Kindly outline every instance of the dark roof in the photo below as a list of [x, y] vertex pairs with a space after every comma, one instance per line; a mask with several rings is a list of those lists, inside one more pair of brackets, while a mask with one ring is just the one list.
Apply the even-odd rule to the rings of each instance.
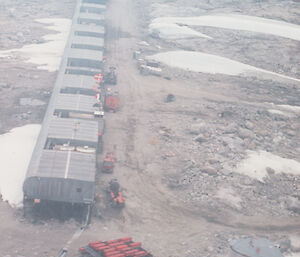
[[103, 38], [99, 38], [83, 36], [77, 36], [72, 39], [72, 44], [76, 44], [91, 45], [103, 47], [104, 45], [104, 40]]
[[85, 120], [66, 118], [59, 118], [54, 116], [52, 120], [51, 121], [50, 126], [48, 132], [48, 137], [50, 138], [61, 139], [66, 139], [83, 141], [96, 142], [98, 141], [98, 122], [96, 121]]
[[57, 110], [62, 110], [79, 112], [86, 113], [95, 113], [93, 112], [99, 110], [99, 108], [94, 106], [97, 102], [96, 98], [94, 96], [90, 96], [77, 94], [59, 94], [56, 101], [55, 108]]
[[105, 18], [103, 14], [91, 13], [80, 13], [78, 17], [79, 18], [89, 19], [100, 20], [104, 20]]
[[42, 177], [57, 178], [72, 179], [86, 181], [94, 181], [96, 169], [95, 164], [95, 154], [90, 154], [77, 152], [67, 151], [43, 150], [41, 157], [40, 162], [28, 172], [27, 177]]
[[75, 31], [82, 31], [93, 32], [100, 33], [104, 34], [105, 32], [105, 30], [104, 26], [87, 25], [79, 24], [77, 24], [72, 27], [72, 29]]
[[68, 87], [78, 88], [91, 89], [96, 83], [95, 79], [91, 76], [78, 75], [72, 74], [65, 74], [63, 80], [62, 86], [63, 88]]
[[103, 52], [101, 51], [87, 49], [83, 49], [71, 48], [68, 53], [68, 58], [83, 59], [97, 61], [102, 62], [103, 58]]

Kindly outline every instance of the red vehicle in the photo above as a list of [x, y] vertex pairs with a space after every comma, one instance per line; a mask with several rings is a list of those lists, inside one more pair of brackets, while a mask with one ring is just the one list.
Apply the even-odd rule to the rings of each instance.
[[119, 100], [117, 96], [113, 95], [107, 95], [105, 99], [105, 106], [104, 106], [107, 111], [111, 111], [115, 112], [117, 109], [119, 105]]
[[102, 169], [103, 172], [108, 173], [112, 173], [114, 168], [114, 165], [115, 161], [113, 153], [111, 152], [112, 153], [107, 153], [105, 158], [104, 159]]
[[120, 191], [120, 186], [117, 180], [118, 179], [112, 179], [109, 184], [109, 191], [111, 199], [112, 205], [113, 207], [122, 208], [125, 206], [125, 199], [123, 197], [122, 193]]

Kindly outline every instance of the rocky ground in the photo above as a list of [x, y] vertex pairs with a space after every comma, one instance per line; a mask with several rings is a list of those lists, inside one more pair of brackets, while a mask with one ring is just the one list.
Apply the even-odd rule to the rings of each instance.
[[[28, 64], [24, 58], [16, 56], [15, 58], [7, 57], [1, 58], [0, 69], [0, 131], [2, 133], [16, 126], [20, 126], [29, 123], [40, 123], [42, 120], [56, 77], [56, 72], [50, 72], [42, 70], [38, 70], [35, 65]], [[28, 1], [14, 0], [16, 1], [0, 0], [0, 28], [1, 32], [0, 39], [0, 51], [5, 50], [19, 48], [25, 45], [34, 44], [39, 44], [45, 41], [42, 36], [51, 33], [57, 33], [54, 31], [50, 31], [45, 29], [43, 24], [36, 22], [36, 19], [47, 18], [72, 18], [75, 5], [74, 1]], [[20, 102], [20, 98], [31, 98], [41, 101], [35, 101], [31, 104]]]
[[[162, 113], [151, 118], [151, 126], [159, 138], [165, 141], [165, 147], [176, 154], [171, 158], [176, 159], [177, 170], [171, 177], [169, 186], [177, 189], [181, 188], [179, 196], [185, 200], [201, 206], [206, 205], [213, 209], [223, 209], [225, 205], [247, 215], [261, 214], [274, 216], [289, 215], [293, 216], [298, 214], [297, 208], [291, 208], [289, 200], [292, 196], [296, 200], [299, 196], [297, 177], [285, 174], [275, 174], [270, 171], [270, 175], [264, 183], [249, 179], [234, 172], [240, 161], [246, 157], [247, 150], [264, 150], [286, 158], [294, 159], [299, 161], [299, 148], [297, 142], [299, 126], [299, 113], [288, 113], [272, 110], [274, 105], [293, 105], [298, 106], [299, 98], [299, 84], [286, 81], [279, 81], [255, 77], [246, 78], [229, 76], [200, 74], [181, 70], [164, 67], [164, 71], [168, 77], [182, 81], [182, 86], [191, 81], [199, 83], [199, 87], [209, 91], [210, 95], [191, 98], [183, 94], [176, 98], [176, 103], [162, 104], [160, 109], [152, 112]], [[214, 42], [207, 39], [165, 40], [147, 35], [147, 30], [143, 31], [149, 44], [146, 49], [142, 49], [144, 55], [156, 52], [178, 49], [202, 51], [228, 57], [258, 67], [297, 77], [299, 73], [299, 66], [295, 57], [299, 49], [299, 42], [287, 39], [262, 35], [258, 37], [248, 32], [233, 31], [215, 28], [196, 28], [201, 32], [214, 38]], [[163, 2], [154, 1], [148, 5], [150, 15], [146, 15], [148, 23], [154, 18], [162, 16], [195, 16], [201, 14], [237, 12], [248, 15], [253, 15], [288, 21], [300, 24], [297, 7], [298, 3], [289, 1], [284, 4], [272, 1], [263, 2], [255, 4], [251, 1], [240, 3], [233, 3], [221, 1], [214, 1], [211, 5], [190, 3], [188, 7], [179, 1]], [[275, 9], [281, 6], [291, 11], [289, 16], [284, 12], [280, 14]], [[223, 190], [229, 193], [228, 199], [219, 196]]]

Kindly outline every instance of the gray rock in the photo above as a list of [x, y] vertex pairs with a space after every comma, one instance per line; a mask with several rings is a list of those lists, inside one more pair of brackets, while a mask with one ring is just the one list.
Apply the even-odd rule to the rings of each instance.
[[210, 166], [205, 167], [201, 168], [201, 172], [203, 172], [209, 175], [214, 176], [218, 174], [218, 171], [214, 168]]
[[292, 137], [296, 136], [296, 131], [292, 130], [287, 130], [286, 133], [287, 135]]
[[247, 129], [252, 130], [254, 127], [253, 123], [249, 121], [246, 121], [245, 126]]
[[194, 138], [194, 140], [200, 143], [203, 143], [207, 141], [206, 137], [205, 137], [202, 135], [198, 135], [198, 136]]
[[238, 136], [243, 139], [247, 138], [251, 138], [251, 139], [255, 137], [255, 135], [252, 131], [248, 129], [240, 128], [238, 132]]
[[224, 133], [227, 134], [235, 134], [237, 130], [237, 129], [235, 124], [232, 124], [228, 125], [228, 126], [224, 128]]
[[287, 209], [296, 213], [300, 213], [300, 202], [298, 198], [290, 196], [290, 197], [287, 198], [286, 203], [286, 207]]
[[213, 159], [209, 159], [208, 162], [211, 164], [219, 163], [220, 161], [217, 159], [211, 158]]
[[275, 170], [269, 167], [266, 167], [266, 171], [267, 171], [269, 175], [271, 175], [275, 174]]
[[202, 132], [205, 132], [206, 130], [206, 124], [203, 122], [200, 123], [192, 124], [189, 131], [191, 133], [189, 134], [197, 135]]

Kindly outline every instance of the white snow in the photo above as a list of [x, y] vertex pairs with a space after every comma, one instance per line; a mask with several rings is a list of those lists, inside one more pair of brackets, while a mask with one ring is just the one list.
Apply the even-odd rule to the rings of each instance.
[[294, 160], [281, 157], [265, 151], [257, 151], [259, 152], [252, 151], [248, 151], [248, 155], [246, 159], [239, 163], [236, 169], [236, 172], [243, 174], [263, 182], [263, 180], [268, 174], [266, 168], [270, 168], [274, 170], [276, 174], [281, 173], [286, 173], [296, 175], [300, 175], [300, 163]]
[[297, 235], [293, 234], [295, 235], [290, 235], [291, 246], [296, 248], [300, 248], [300, 235]]
[[300, 113], [300, 106], [286, 105], [277, 105], [277, 106], [282, 108], [286, 110], [298, 113]]
[[26, 173], [33, 150], [41, 127], [41, 125], [35, 124], [30, 124], [22, 127], [18, 127], [13, 129], [9, 132], [5, 134], [0, 135], [0, 192], [4, 201], [8, 201], [10, 205], [18, 207], [22, 204], [23, 196], [23, 192], [22, 188]]
[[38, 65], [37, 69], [49, 70], [47, 71], [52, 72], [58, 70], [61, 61], [61, 57], [63, 53], [66, 43], [71, 25], [71, 20], [62, 18], [58, 19], [48, 18], [49, 19], [37, 19], [36, 21], [40, 23], [47, 24], [46, 29], [56, 31], [59, 33], [44, 35], [43, 39], [47, 42], [39, 44], [33, 44], [25, 45], [21, 48], [17, 49], [13, 49], [2, 51], [0, 51], [0, 57], [14, 57], [19, 56], [26, 59], [26, 62], [36, 64]]
[[263, 73], [282, 78], [298, 81], [300, 80], [272, 72], [261, 69], [239, 62], [223, 57], [215, 55], [200, 52], [186, 51], [170, 51], [168, 52], [160, 53], [146, 57], [149, 59], [155, 60], [163, 63], [170, 66], [187, 70], [197, 72], [209, 73], [214, 74], [237, 75], [253, 75], [253, 73]]
[[186, 26], [180, 26], [176, 24], [168, 23], [160, 23], [156, 22], [158, 23], [153, 23], [149, 25], [149, 30], [151, 34], [157, 35], [161, 38], [166, 39], [176, 39], [191, 38], [202, 37], [211, 39], [211, 37], [196, 31]]
[[212, 15], [207, 15], [192, 17], [163, 17], [154, 19], [152, 23], [161, 23], [178, 24], [192, 26], [204, 26], [224, 28], [228, 29], [248, 31], [261, 33], [274, 35], [296, 40], [300, 41], [300, 26], [295, 24], [285, 22], [277, 20], [263, 18], [252, 16], [233, 14], [216, 14]]

